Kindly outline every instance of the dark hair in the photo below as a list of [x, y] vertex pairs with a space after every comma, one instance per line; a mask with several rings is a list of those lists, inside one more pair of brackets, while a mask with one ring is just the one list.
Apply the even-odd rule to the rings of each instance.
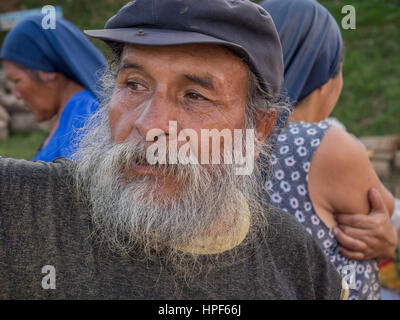
[[339, 74], [342, 69], [344, 61], [345, 51], [345, 47], [344, 43], [343, 43], [340, 55], [340, 59], [339, 60], [335, 70], [332, 76], [332, 78], [336, 78]]
[[[24, 71], [30, 78], [36, 82], [40, 83], [44, 83], [43, 79], [40, 77], [39, 70], [32, 69], [18, 63], [11, 61], [9, 61], [20, 69]], [[8, 61], [6, 60], [1, 60], [4, 61]]]
[[40, 77], [39, 70], [29, 69], [30, 68], [25, 68], [25, 71], [31, 79], [39, 83], [44, 83], [43, 79]]

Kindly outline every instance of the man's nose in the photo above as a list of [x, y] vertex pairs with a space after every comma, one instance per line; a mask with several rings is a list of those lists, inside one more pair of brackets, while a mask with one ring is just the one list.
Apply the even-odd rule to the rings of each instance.
[[141, 136], [146, 139], [146, 135], [149, 134], [149, 131], [155, 129], [160, 130], [167, 136], [170, 134], [169, 129], [169, 121], [175, 121], [178, 119], [176, 117], [177, 107], [173, 101], [166, 96], [166, 94], [160, 93], [156, 93], [148, 100], [144, 103], [142, 111], [138, 117], [135, 122], [135, 127]]

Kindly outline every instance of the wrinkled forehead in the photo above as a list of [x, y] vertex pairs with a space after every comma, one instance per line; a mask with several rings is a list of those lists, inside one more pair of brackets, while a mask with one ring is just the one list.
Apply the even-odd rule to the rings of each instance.
[[250, 69], [244, 61], [230, 50], [224, 46], [212, 44], [192, 44], [168, 46], [145, 46], [125, 44], [121, 54], [121, 64], [135, 62], [146, 65], [153, 65], [157, 64], [174, 70], [181, 69], [202, 70], [208, 73], [213, 74], [217, 77], [224, 75], [243, 80], [248, 78]]

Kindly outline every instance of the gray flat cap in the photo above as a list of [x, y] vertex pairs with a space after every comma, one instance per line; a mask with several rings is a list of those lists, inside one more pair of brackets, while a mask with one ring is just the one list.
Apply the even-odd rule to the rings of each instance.
[[108, 20], [103, 30], [85, 30], [86, 34], [92, 37], [101, 39], [108, 43], [117, 42], [153, 46], [163, 46], [202, 43], [224, 45], [240, 56], [257, 76], [263, 88], [272, 95], [279, 93], [283, 78], [283, 62], [282, 51], [278, 33], [270, 15], [261, 7], [248, 0], [137, 0], [128, 3], [120, 9], [118, 13]]

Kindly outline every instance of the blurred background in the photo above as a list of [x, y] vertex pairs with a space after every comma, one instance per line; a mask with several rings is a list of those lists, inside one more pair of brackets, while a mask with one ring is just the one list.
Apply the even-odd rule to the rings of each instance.
[[[321, 0], [320, 2], [330, 11], [340, 25], [344, 16], [341, 12], [343, 5], [353, 5], [356, 10], [356, 30], [342, 30], [346, 48], [344, 71], [344, 89], [333, 115], [346, 126], [347, 130], [363, 140], [370, 150], [371, 158], [378, 173], [396, 196], [400, 198], [400, 158], [398, 139], [400, 132], [400, 0], [355, 0], [351, 1], [329, 0]], [[0, 155], [20, 158], [31, 159], [40, 146], [47, 134], [48, 124], [37, 125], [21, 103], [12, 98], [9, 85], [0, 70]], [[38, 0], [8, 0], [0, 2], [0, 14], [43, 7], [48, 4], [61, 7], [63, 17], [69, 20], [81, 29], [91, 29], [102, 28], [106, 20], [128, 1], [116, 0], [60, 0], [51, 2]], [[111, 54], [101, 41], [91, 40], [103, 53], [106, 57]], [[0, 46], [5, 36], [6, 31], [0, 31]]]

